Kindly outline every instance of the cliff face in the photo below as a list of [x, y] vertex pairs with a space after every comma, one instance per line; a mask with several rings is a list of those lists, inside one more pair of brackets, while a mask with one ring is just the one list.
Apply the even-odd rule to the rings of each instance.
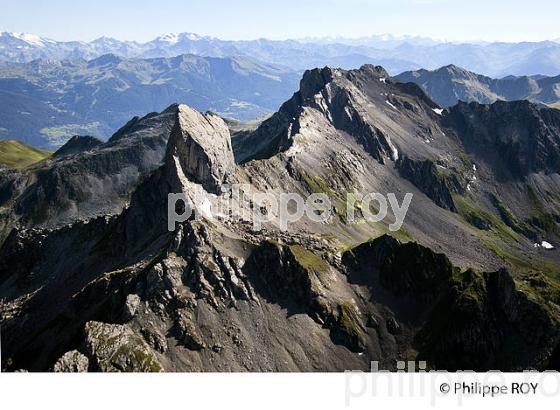
[[[119, 185], [128, 199], [110, 195], [112, 214], [64, 223], [57, 215], [57, 227], [37, 224], [21, 215], [35, 215], [15, 193], [34, 185], [19, 182], [30, 174], [6, 173], [2, 194], [15, 199], [6, 228], [9, 233], [0, 250], [0, 318], [2, 329], [2, 362], [6, 370], [175, 371], [337, 371], [369, 368], [370, 361], [379, 361], [382, 368], [393, 369], [397, 360], [424, 359], [437, 369], [512, 370], [553, 367], [559, 342], [558, 322], [559, 288], [553, 272], [558, 262], [557, 251], [533, 246], [540, 238], [557, 243], [556, 205], [537, 196], [560, 193], [557, 175], [544, 152], [520, 156], [530, 158], [525, 174], [504, 182], [493, 159], [501, 155], [496, 134], [485, 131], [490, 123], [507, 122], [519, 109], [515, 104], [480, 109], [493, 112], [491, 117], [477, 111], [477, 105], [441, 111], [418, 87], [393, 80], [379, 67], [365, 66], [359, 70], [345, 71], [326, 68], [305, 73], [298, 92], [256, 130], [233, 138], [221, 118], [176, 105], [161, 114], [130, 122], [105, 145], [45, 165], [47, 174], [67, 168], [92, 170], [84, 180], [100, 174], [109, 179], [138, 161], [137, 155], [125, 155], [133, 147], [155, 160], [131, 183]], [[331, 199], [332, 216], [322, 224], [305, 216], [283, 230], [280, 212], [269, 205], [255, 203], [250, 193], [267, 193], [277, 200], [286, 191], [299, 194], [324, 193]], [[406, 192], [414, 195], [402, 229], [386, 236], [395, 214], [379, 222], [368, 221], [353, 196], [367, 192], [394, 193], [400, 202]], [[554, 141], [557, 135], [548, 112], [527, 106], [531, 115], [515, 124], [519, 129], [516, 141], [529, 146], [536, 137]], [[175, 230], [168, 231], [167, 201], [169, 193], [182, 193], [198, 217], [175, 223]], [[63, 199], [78, 190], [67, 173], [45, 185]], [[258, 230], [243, 216], [258, 209], [268, 217]], [[242, 183], [247, 194], [233, 204], [228, 183]], [[91, 196], [78, 202], [79, 214], [100, 199], [98, 191], [88, 191]], [[550, 134], [531, 134], [533, 119]], [[480, 140], [487, 144], [482, 153], [467, 143]], [[347, 206], [355, 206], [356, 221], [348, 220]], [[116, 164], [112, 155], [122, 155]]]
[[543, 172], [548, 174], [560, 172], [560, 111], [554, 109], [538, 107], [526, 101], [511, 102], [497, 102], [491, 105], [469, 104], [461, 103], [451, 108], [446, 119], [449, 125], [457, 129], [462, 141], [468, 152], [486, 159], [493, 167], [497, 175], [510, 179], [525, 177], [529, 174]]
[[[407, 325], [414, 324], [415, 330], [412, 344], [418, 351], [418, 359], [429, 361], [435, 368], [453, 371], [465, 369], [480, 371], [491, 369], [508, 369], [545, 368], [549, 365], [550, 354], [558, 342], [559, 332], [557, 310], [542, 302], [539, 286], [520, 291], [510, 273], [504, 269], [494, 272], [463, 271], [453, 266], [445, 255], [436, 253], [415, 243], [402, 244], [389, 237], [381, 237], [349, 251], [343, 257], [343, 261], [349, 267], [350, 279], [367, 286], [373, 294], [386, 295], [378, 298], [377, 303], [392, 303], [399, 315], [398, 319]], [[556, 286], [551, 296], [555, 301], [560, 295]], [[529, 279], [536, 284], [543, 277]], [[524, 345], [523, 351], [514, 348], [519, 344]]]
[[177, 116], [174, 127], [171, 132], [169, 145], [166, 155], [166, 161], [177, 160], [186, 175], [209, 191], [217, 192], [223, 182], [234, 173], [235, 165], [229, 131], [225, 123], [219, 116], [212, 114], [201, 114], [185, 105], [178, 107]]

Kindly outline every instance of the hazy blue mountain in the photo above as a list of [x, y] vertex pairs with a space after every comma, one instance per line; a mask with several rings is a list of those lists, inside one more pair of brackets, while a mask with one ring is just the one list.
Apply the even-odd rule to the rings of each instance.
[[333, 37], [305, 38], [298, 41], [311, 43], [322, 44], [336, 43], [357, 46], [364, 46], [371, 47], [382, 50], [383, 49], [392, 49], [406, 43], [422, 46], [429, 46], [437, 44], [441, 42], [427, 37], [415, 36], [398, 36], [390, 34], [383, 34], [379, 35], [374, 35], [355, 38]]
[[299, 75], [291, 70], [257, 62], [244, 57], [219, 58], [185, 55], [169, 58], [129, 59], [110, 54], [88, 61], [83, 59], [63, 60], [37, 60], [27, 63], [8, 63], [0, 67], [0, 139], [17, 139], [38, 147], [55, 148], [61, 145], [74, 134], [82, 134], [105, 138], [133, 116], [161, 110], [175, 102], [184, 102], [202, 111], [211, 110], [225, 116], [243, 120], [256, 118], [272, 112], [297, 89]]
[[91, 59], [109, 53], [114, 53], [126, 57], [131, 57], [139, 53], [141, 49], [140, 45], [134, 42], [122, 41], [105, 37], [100, 38], [91, 42], [73, 41], [68, 41], [62, 42], [49, 39], [26, 33], [16, 33], [2, 32], [0, 35], [0, 61], [15, 62], [27, 62], [37, 59], [51, 59], [58, 60], [74, 58], [82, 58]]
[[264, 39], [241, 41], [230, 41], [191, 33], [167, 34], [145, 43], [122, 41], [104, 37], [90, 42], [59, 42], [28, 34], [16, 33], [3, 33], [0, 37], [0, 61], [27, 62], [37, 58], [56, 59], [79, 58], [90, 59], [109, 53], [129, 58], [173, 57], [182, 54], [219, 57], [234, 56], [245, 56], [273, 64], [278, 64], [302, 71], [311, 67], [336, 66], [344, 68], [355, 68], [366, 63], [383, 64], [390, 74], [421, 68], [432, 69], [451, 64], [458, 65], [472, 71], [495, 77], [510, 75], [535, 75], [539, 74], [552, 76], [560, 74], [560, 43], [553, 41], [510, 43], [448, 43], [420, 37], [397, 37], [389, 35], [372, 36], [355, 39], [333, 38], [321, 38], [279, 41]]
[[[142, 58], [173, 57], [183, 54], [192, 54], [216, 57], [244, 56], [271, 63], [286, 66], [302, 71], [310, 67], [333, 65], [344, 67], [356, 67], [366, 62], [382, 62], [393, 72], [398, 72], [421, 67], [403, 56], [393, 57], [383, 55], [384, 51], [357, 43], [356, 45], [326, 42], [311, 42], [291, 40], [278, 41], [263, 39], [244, 41], [229, 41], [191, 33], [167, 34], [142, 44], [136, 42], [124, 41], [103, 37], [88, 43], [84, 42], [59, 42], [24, 33], [1, 33], [0, 38], [0, 62], [28, 62], [39, 58], [56, 60], [74, 58], [92, 59], [105, 54], [113, 54], [129, 58]], [[384, 47], [391, 47], [391, 43], [386, 43]]]
[[288, 66], [296, 70], [303, 70], [314, 67], [320, 67], [328, 65], [349, 68], [358, 67], [367, 62], [383, 63], [393, 71], [397, 72], [403, 69], [420, 68], [420, 66], [406, 59], [406, 56], [394, 56], [383, 55], [383, 52], [367, 46], [325, 42], [326, 43], [291, 40], [279, 41], [264, 39], [245, 41], [228, 41], [206, 36], [202, 37], [191, 33], [182, 33], [180, 34], [168, 34], [144, 44], [141, 56], [146, 57], [173, 56], [178, 54], [187, 53], [208, 56], [221, 56], [242, 55], [275, 64]]
[[406, 72], [394, 77], [403, 82], [413, 82], [421, 86], [430, 97], [442, 107], [449, 107], [455, 105], [458, 101], [477, 102], [485, 104], [494, 102], [498, 100], [512, 101], [517, 100], [528, 100], [557, 107], [560, 101], [560, 76], [553, 77], [541, 76], [510, 76], [500, 79], [496, 79], [474, 73], [454, 65], [449, 65], [430, 72], [424, 69]]

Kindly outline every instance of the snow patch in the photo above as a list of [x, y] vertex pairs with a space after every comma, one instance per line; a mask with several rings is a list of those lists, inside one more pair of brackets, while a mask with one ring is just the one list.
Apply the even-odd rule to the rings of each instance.
[[386, 100], [385, 102], [394, 109], [398, 111], [397, 107], [390, 102], [391, 101]]
[[18, 32], [11, 33], [12, 36], [29, 44], [32, 45], [40, 47], [45, 47], [45, 41], [40, 37], [36, 35], [25, 33], [19, 32]]
[[541, 247], [548, 250], [554, 249], [554, 246], [547, 241], [544, 241], [544, 240], [539, 244], [540, 243], [535, 243], [534, 246], [535, 248], [539, 248]]
[[345, 106], [344, 109], [344, 111], [347, 116], [351, 121], [352, 118], [352, 113], [351, 113], [349, 108], [347, 107], [349, 106]]
[[190, 33], [177, 34], [175, 33], [168, 33], [163, 35], [158, 38], [159, 41], [168, 43], [169, 44], [176, 44], [183, 38], [193, 41], [199, 40], [200, 36]]
[[391, 151], [391, 157], [393, 161], [397, 161], [399, 158], [399, 154], [398, 149], [397, 149], [389, 138], [387, 138], [387, 142]]
[[438, 108], [434, 108], [433, 110], [436, 114], [441, 116], [443, 112], [443, 109]]
[[548, 242], [546, 241], [542, 241], [541, 244], [542, 247], [546, 249], [554, 249], [554, 246]]
[[385, 84], [386, 84], [386, 78], [382, 77], [383, 78], [379, 78], [379, 81]]

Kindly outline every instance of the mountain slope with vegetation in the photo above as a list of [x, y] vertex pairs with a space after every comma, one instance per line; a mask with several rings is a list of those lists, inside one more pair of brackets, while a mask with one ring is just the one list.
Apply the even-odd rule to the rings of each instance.
[[47, 158], [53, 154], [50, 152], [34, 148], [15, 140], [5, 140], [0, 142], [0, 164], [12, 168], [24, 168]]

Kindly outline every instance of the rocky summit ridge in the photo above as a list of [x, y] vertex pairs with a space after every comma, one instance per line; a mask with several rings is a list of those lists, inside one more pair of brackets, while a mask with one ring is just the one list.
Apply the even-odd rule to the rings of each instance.
[[[76, 199], [77, 211], [63, 219], [54, 215], [50, 225], [23, 218], [30, 211], [16, 199], [6, 204], [10, 212], [0, 253], [0, 315], [3, 370], [60, 371], [320, 371], [368, 370], [371, 361], [378, 361], [381, 368], [394, 369], [398, 360], [426, 360], [433, 369], [511, 370], [556, 368], [560, 342], [558, 252], [533, 246], [543, 240], [556, 244], [559, 209], [552, 199], [560, 192], [557, 163], [548, 159], [554, 143], [544, 156], [540, 140], [555, 142], [560, 138], [553, 127], [555, 114], [528, 104], [528, 109], [543, 127], [535, 128], [520, 119], [499, 135], [477, 131], [493, 124], [504, 124], [518, 108], [512, 103], [495, 106], [458, 106], [471, 125], [454, 111], [440, 108], [415, 84], [397, 82], [380, 67], [365, 66], [357, 70], [318, 69], [305, 72], [298, 92], [255, 130], [231, 133], [222, 119], [211, 113], [200, 113], [182, 104], [129, 123], [109, 141], [111, 156], [142, 141], [152, 161], [112, 201], [118, 205], [103, 214], [80, 218], [90, 200]], [[281, 215], [272, 207], [252, 201], [256, 192], [277, 198], [287, 191], [304, 195], [324, 192], [331, 200], [332, 214], [327, 221], [317, 222], [307, 216], [281, 230]], [[370, 222], [356, 204], [357, 221], [348, 221], [346, 212], [354, 197], [364, 192], [394, 193], [399, 201], [409, 192], [414, 196], [401, 230], [391, 233], [392, 211], [384, 221]], [[92, 156], [98, 159], [85, 175], [111, 175], [112, 162], [104, 160], [105, 144], [67, 158], [42, 164], [47, 174], [73, 161], [72, 169], [82, 169]], [[168, 230], [168, 195], [182, 193], [199, 216], [176, 223], [174, 230]], [[514, 161], [517, 156], [547, 167], [530, 166], [504, 180], [503, 165]], [[10, 199], [16, 182], [35, 174], [2, 172]], [[63, 197], [74, 188], [62, 177], [47, 186]], [[258, 229], [243, 217], [257, 208], [268, 217]], [[231, 183], [242, 184], [244, 194], [232, 207]], [[512, 144], [511, 154], [497, 163], [502, 144]], [[484, 138], [484, 151], [474, 142]]]
[[177, 110], [177, 117], [171, 133], [166, 156], [166, 161], [177, 161], [187, 176], [199, 183], [207, 190], [217, 192], [222, 183], [234, 173], [235, 165], [229, 132], [228, 128], [222, 118], [212, 113], [202, 114], [185, 105], [180, 105]]

